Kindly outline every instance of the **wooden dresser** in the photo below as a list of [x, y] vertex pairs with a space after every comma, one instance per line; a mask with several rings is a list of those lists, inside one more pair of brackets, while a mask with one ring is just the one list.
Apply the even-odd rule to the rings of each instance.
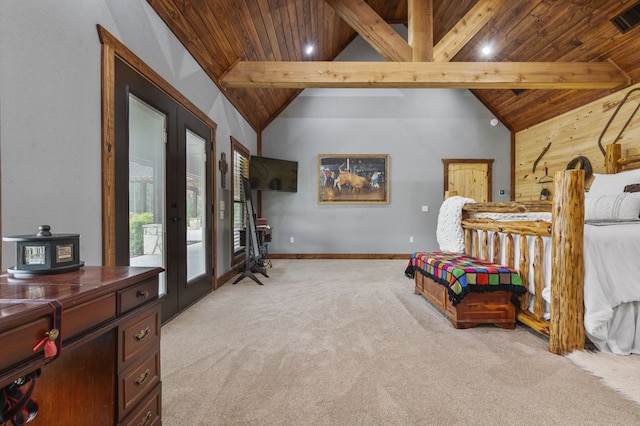
[[[0, 275], [0, 388], [10, 384], [17, 378], [40, 368], [42, 373], [36, 381], [33, 397], [39, 404], [38, 415], [29, 425], [161, 425], [160, 325], [160, 300], [158, 296], [158, 274], [163, 270], [159, 268], [86, 266], [77, 271], [61, 274], [15, 278], [9, 275]], [[63, 308], [61, 332], [62, 350], [57, 359], [46, 361], [42, 348], [33, 353], [32, 349], [52, 327], [53, 311], [46, 299], [54, 299], [62, 302]], [[15, 300], [41, 300], [43, 303], [21, 303]]]

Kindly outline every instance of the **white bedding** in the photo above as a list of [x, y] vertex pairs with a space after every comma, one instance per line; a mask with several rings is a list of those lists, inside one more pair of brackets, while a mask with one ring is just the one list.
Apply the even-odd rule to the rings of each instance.
[[[600, 351], [618, 354], [640, 353], [640, 224], [636, 221], [633, 223], [609, 222], [606, 227], [604, 222], [598, 222], [591, 225], [585, 225], [584, 238], [584, 259], [585, 265], [584, 288], [585, 317], [584, 321], [586, 335]], [[551, 253], [550, 238], [544, 237], [544, 273], [545, 289], [542, 295], [548, 305], [550, 298], [550, 289]], [[532, 238], [529, 242], [529, 260], [534, 258]], [[530, 291], [533, 292], [533, 268], [530, 268]], [[520, 255], [517, 237], [514, 241], [516, 258]], [[533, 218], [529, 216], [520, 220], [545, 219], [540, 217]], [[544, 319], [549, 319], [548, 306]]]
[[640, 353], [640, 224], [618, 224], [613, 226], [601, 226], [585, 225], [584, 244], [585, 278], [584, 282], [585, 328], [588, 337], [600, 351], [621, 354]]

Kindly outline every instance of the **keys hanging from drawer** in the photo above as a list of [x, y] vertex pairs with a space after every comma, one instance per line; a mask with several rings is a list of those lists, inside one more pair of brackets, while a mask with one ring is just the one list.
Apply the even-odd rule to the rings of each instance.
[[58, 353], [58, 348], [56, 345], [56, 341], [60, 334], [58, 329], [54, 328], [47, 332], [46, 332], [44, 337], [32, 348], [32, 351], [37, 351], [44, 343], [44, 352], [45, 358], [54, 358]]

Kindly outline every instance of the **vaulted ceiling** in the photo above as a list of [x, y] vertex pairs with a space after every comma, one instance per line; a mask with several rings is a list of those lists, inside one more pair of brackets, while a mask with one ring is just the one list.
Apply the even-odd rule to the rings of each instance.
[[[610, 20], [635, 5], [636, 1], [613, 0], [307, 0], [147, 0], [151, 6], [236, 108], [257, 131], [264, 129], [306, 87], [468, 87], [503, 123], [516, 132], [583, 105], [640, 80], [640, 28], [633, 28], [623, 33]], [[330, 63], [359, 33], [386, 59], [388, 63]], [[390, 24], [407, 24], [410, 38], [408, 43], [390, 32]], [[488, 42], [495, 50], [491, 57], [483, 57], [479, 51]], [[316, 47], [312, 55], [305, 55], [304, 48], [309, 43]], [[631, 13], [623, 23], [636, 16]]]

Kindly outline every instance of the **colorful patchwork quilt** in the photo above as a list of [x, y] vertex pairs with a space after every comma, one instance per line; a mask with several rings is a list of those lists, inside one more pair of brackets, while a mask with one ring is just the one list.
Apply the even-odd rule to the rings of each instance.
[[512, 302], [516, 304], [520, 295], [525, 293], [527, 289], [523, 286], [521, 277], [516, 270], [479, 259], [455, 253], [435, 251], [437, 252], [417, 252], [412, 254], [405, 272], [406, 276], [413, 279], [416, 271], [434, 280], [448, 289], [449, 298], [454, 305], [458, 304], [468, 292], [505, 291], [513, 291]]

